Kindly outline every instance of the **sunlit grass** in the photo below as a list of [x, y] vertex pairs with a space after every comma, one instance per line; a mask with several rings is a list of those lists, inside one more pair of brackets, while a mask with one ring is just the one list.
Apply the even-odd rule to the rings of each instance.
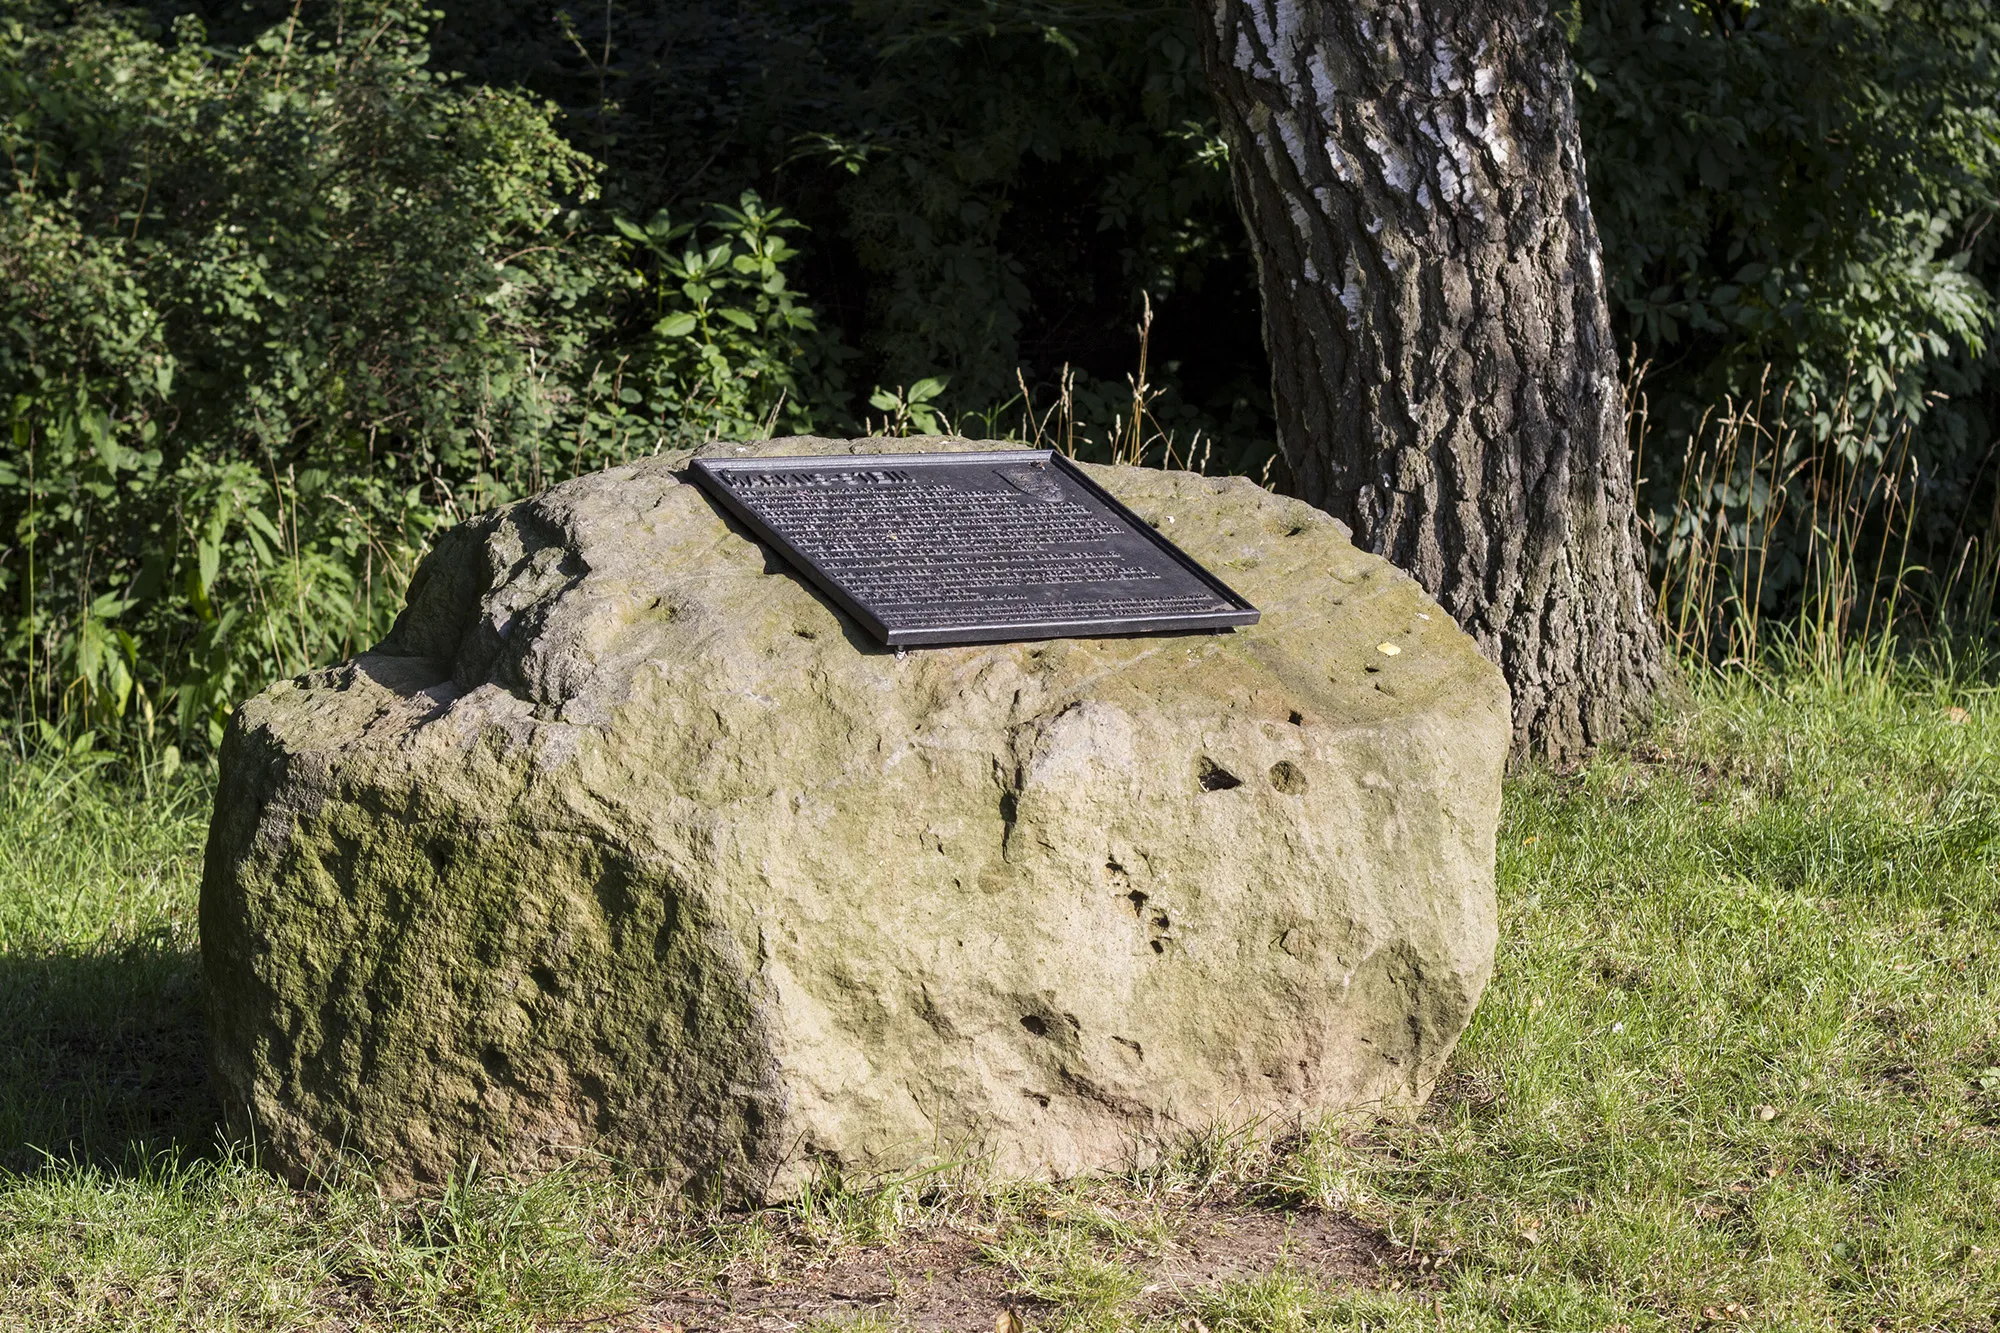
[[[983, 1182], [970, 1172], [863, 1189], [829, 1178], [788, 1208], [738, 1215], [685, 1207], [637, 1180], [592, 1167], [526, 1184], [470, 1176], [423, 1200], [383, 1199], [362, 1176], [296, 1191], [255, 1168], [250, 1145], [220, 1143], [202, 1072], [194, 908], [207, 791], [198, 775], [141, 789], [65, 760], [0, 767], [0, 1166], [0, 1328], [530, 1328], [642, 1315], [654, 1293], [719, 1281], [768, 1280], [839, 1254], [892, 1249], [925, 1228], [960, 1228], [1006, 1284], [1031, 1329], [1468, 1329], [1994, 1329], [2000, 1316], [2000, 706], [1978, 672], [1958, 666], [1706, 681], [1645, 743], [1568, 775], [1533, 772], [1511, 780], [1500, 852], [1502, 934], [1496, 976], [1432, 1106], [1415, 1125], [1320, 1131], [1271, 1149], [1250, 1135], [1211, 1133], [1155, 1171], [1065, 1187]], [[1384, 1266], [1360, 1286], [1332, 1287], [1282, 1253], [1262, 1272], [1160, 1296], [1147, 1267], [1172, 1248], [1171, 1209], [1198, 1198], [1229, 1208], [1321, 1209], [1360, 1220], [1384, 1236]], [[829, 1313], [823, 1327], [894, 1328], [891, 1316]]]
[[2000, 1043], [2000, 714], [1985, 688], [1931, 672], [1836, 690], [1809, 676], [1714, 683], [1646, 745], [1566, 778], [1534, 774], [1512, 784], [1501, 846], [1502, 940], [1496, 977], [1441, 1096], [1418, 1128], [1381, 1136], [1394, 1161], [1379, 1172], [1377, 1214], [1401, 1237], [1446, 1261], [1452, 1304], [1467, 1312], [1585, 1327], [1611, 1311], [1635, 1329], [1726, 1318], [1767, 1328], [1989, 1327], [2000, 1307], [2000, 1098], [1980, 1082]]

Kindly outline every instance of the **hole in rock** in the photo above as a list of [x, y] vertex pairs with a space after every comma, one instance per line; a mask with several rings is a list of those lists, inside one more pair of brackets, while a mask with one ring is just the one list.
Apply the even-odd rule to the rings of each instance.
[[1365, 672], [1371, 675], [1380, 673], [1381, 667], [1371, 665], [1364, 668]]
[[1156, 910], [1152, 917], [1152, 924], [1154, 928], [1164, 932], [1171, 928], [1170, 918], [1166, 912]]
[[1032, 1092], [1026, 1092], [1024, 1095], [1028, 1096], [1031, 1100], [1035, 1101], [1038, 1106], [1045, 1109], [1049, 1106], [1050, 1100], [1048, 1096]]
[[1164, 954], [1165, 950], [1165, 943], [1159, 939], [1155, 939], [1150, 942], [1151, 950], [1157, 954]]
[[1301, 712], [1295, 710], [1290, 712], [1288, 720], [1290, 724], [1295, 726], [1302, 725], [1304, 720]]
[[794, 631], [796, 637], [807, 640], [816, 640], [817, 636], [816, 632], [805, 628], [799, 628]]
[[1269, 771], [1269, 780], [1272, 787], [1283, 794], [1292, 795], [1304, 794], [1308, 787], [1308, 782], [1305, 774], [1300, 768], [1289, 761], [1281, 760], [1273, 765]]
[[1142, 891], [1134, 890], [1125, 896], [1132, 905], [1135, 915], [1142, 915], [1144, 907], [1148, 899], [1148, 895]]
[[1200, 762], [1198, 770], [1198, 781], [1203, 790], [1211, 792], [1233, 789], [1242, 786], [1242, 780], [1205, 756]]
[[1045, 1020], [1039, 1016], [1030, 1014], [1022, 1016], [1020, 1020], [1022, 1026], [1034, 1036], [1041, 1037], [1047, 1034], [1048, 1026]]

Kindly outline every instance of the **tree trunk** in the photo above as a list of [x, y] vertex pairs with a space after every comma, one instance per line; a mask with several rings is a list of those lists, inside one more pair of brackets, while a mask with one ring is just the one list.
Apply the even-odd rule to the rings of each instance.
[[1644, 719], [1660, 673], [1660, 643], [1643, 577], [1623, 406], [1571, 92], [1571, 59], [1546, 0], [1195, 0], [1208, 75], [1229, 144], [1235, 189], [1257, 260], [1286, 488], [1349, 523], [1357, 542], [1412, 572], [1503, 669], [1513, 693], [1515, 749], [1566, 764]]

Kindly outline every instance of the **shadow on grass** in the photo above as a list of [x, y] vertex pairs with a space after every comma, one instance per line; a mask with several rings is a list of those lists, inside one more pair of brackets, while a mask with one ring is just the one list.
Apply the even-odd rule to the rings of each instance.
[[87, 1163], [115, 1173], [136, 1171], [152, 1156], [168, 1149], [185, 1158], [214, 1153], [219, 1110], [207, 1080], [197, 955], [160, 940], [134, 943], [118, 949], [38, 954], [0, 954], [0, 1170], [26, 1173], [55, 1161]]

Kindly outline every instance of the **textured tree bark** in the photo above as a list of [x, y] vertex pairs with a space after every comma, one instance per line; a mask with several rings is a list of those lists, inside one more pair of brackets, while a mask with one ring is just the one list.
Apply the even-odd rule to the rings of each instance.
[[1643, 577], [1620, 387], [1570, 85], [1572, 62], [1545, 0], [1196, 0], [1208, 75], [1229, 144], [1235, 188], [1257, 259], [1286, 488], [1349, 523], [1357, 542], [1412, 572], [1503, 669], [1513, 693], [1516, 750], [1565, 764], [1641, 721], [1660, 677], [1660, 644]]

